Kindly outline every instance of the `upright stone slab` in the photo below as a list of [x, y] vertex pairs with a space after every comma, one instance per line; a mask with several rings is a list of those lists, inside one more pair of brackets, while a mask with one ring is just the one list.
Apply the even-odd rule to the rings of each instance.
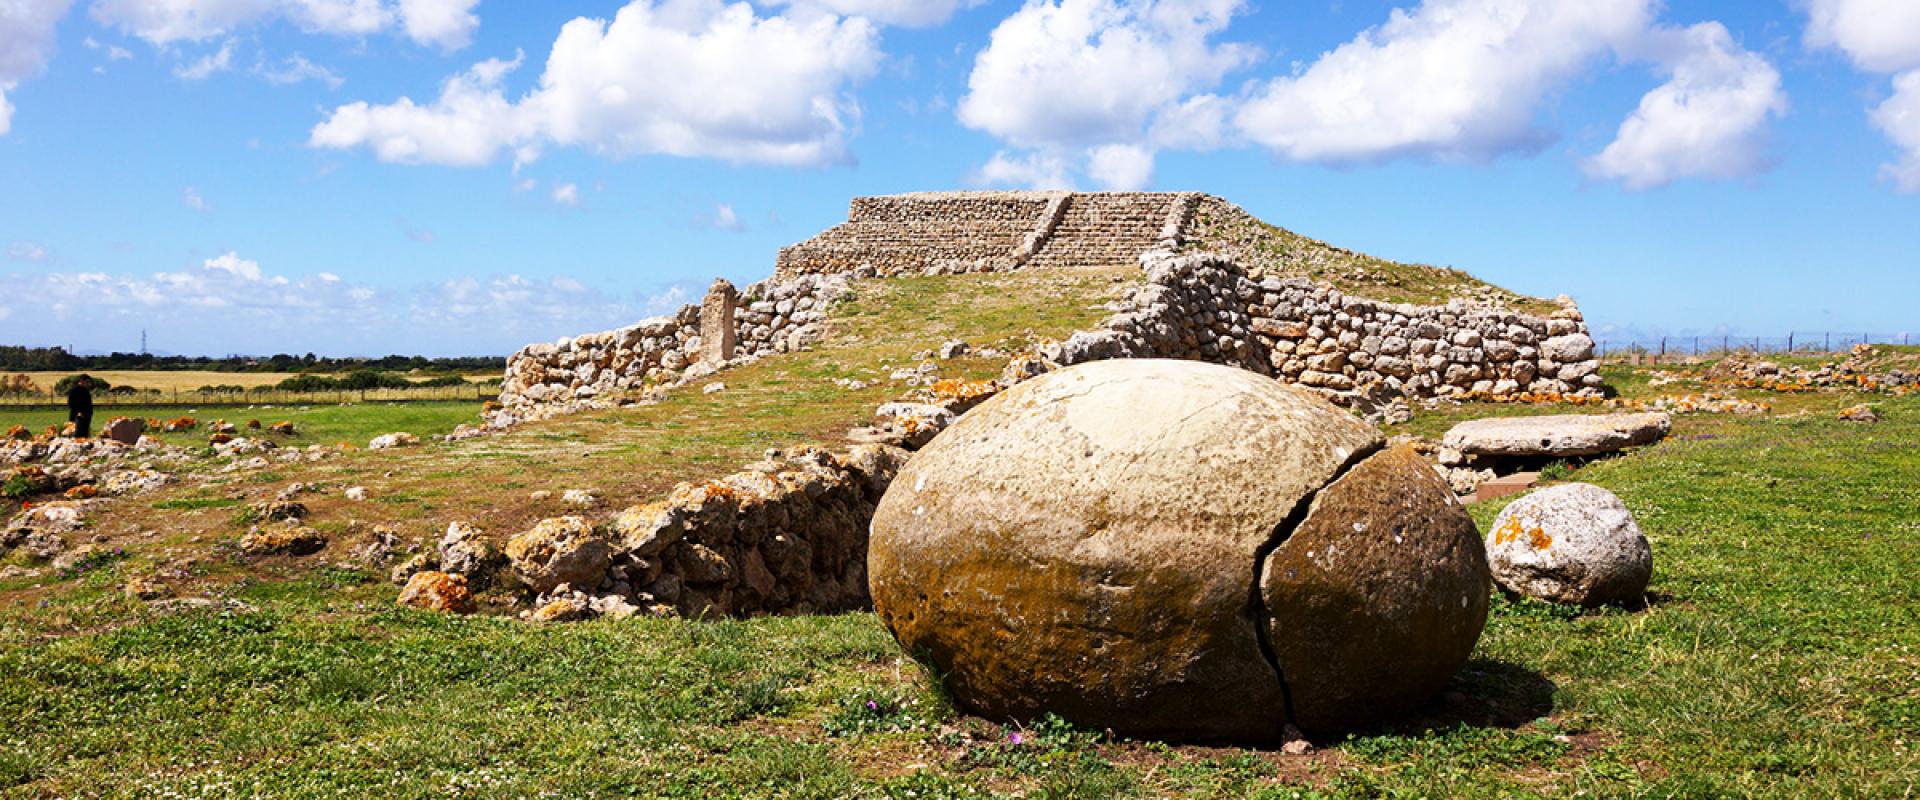
[[734, 315], [738, 300], [738, 292], [731, 283], [723, 279], [716, 279], [703, 300], [700, 312], [700, 359], [702, 363], [716, 364], [731, 360], [734, 356], [736, 344], [736, 334]]

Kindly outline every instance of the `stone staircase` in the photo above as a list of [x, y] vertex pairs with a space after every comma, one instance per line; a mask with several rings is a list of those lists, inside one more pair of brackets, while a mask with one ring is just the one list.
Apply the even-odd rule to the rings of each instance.
[[1063, 217], [1046, 242], [1023, 267], [1035, 269], [1091, 269], [1138, 265], [1141, 254], [1160, 245], [1167, 220], [1182, 195], [1162, 193], [1075, 193], [1069, 200]]

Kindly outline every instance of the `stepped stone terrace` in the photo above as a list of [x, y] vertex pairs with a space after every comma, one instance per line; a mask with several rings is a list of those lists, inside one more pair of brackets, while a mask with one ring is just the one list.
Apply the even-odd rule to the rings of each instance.
[[854, 198], [847, 222], [779, 252], [775, 278], [788, 279], [802, 275], [871, 271], [877, 275], [981, 272], [1028, 268], [1099, 268], [1137, 264], [1140, 254], [1156, 248], [1177, 246], [1202, 195], [1193, 193], [957, 192], [942, 192]]

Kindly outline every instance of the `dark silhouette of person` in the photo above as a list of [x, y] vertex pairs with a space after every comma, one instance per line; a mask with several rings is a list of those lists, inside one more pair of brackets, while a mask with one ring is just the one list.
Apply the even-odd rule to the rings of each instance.
[[75, 438], [90, 438], [93, 413], [92, 378], [82, 373], [75, 381], [67, 393], [67, 402], [70, 420], [75, 428]]

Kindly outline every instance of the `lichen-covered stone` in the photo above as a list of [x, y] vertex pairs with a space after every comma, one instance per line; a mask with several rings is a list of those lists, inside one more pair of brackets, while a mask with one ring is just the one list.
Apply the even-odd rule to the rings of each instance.
[[515, 576], [535, 593], [547, 593], [561, 584], [595, 587], [606, 577], [613, 550], [606, 536], [584, 517], [566, 516], [541, 521], [530, 530], [512, 538], [506, 546], [505, 553]]
[[305, 527], [277, 525], [252, 528], [240, 541], [240, 548], [244, 553], [257, 556], [272, 555], [306, 556], [318, 552], [328, 546], [327, 536], [314, 529]]
[[1269, 621], [1269, 640], [1290, 693], [1295, 723], [1306, 729], [1341, 728], [1397, 714], [1439, 693], [1468, 658], [1486, 621], [1490, 588], [1483, 547], [1472, 519], [1431, 465], [1410, 447], [1397, 447], [1366, 459], [1317, 494], [1305, 518], [1265, 561], [1261, 591]]
[[435, 571], [424, 571], [413, 574], [397, 599], [399, 604], [436, 612], [460, 614], [473, 614], [477, 608], [466, 578], [462, 575]]
[[1651, 546], [1623, 502], [1615, 494], [1592, 484], [1570, 483], [1536, 491], [1507, 506], [1497, 518], [1484, 543], [1493, 577], [1506, 591], [1555, 603], [1588, 606], [1616, 603], [1633, 604], [1642, 600], [1653, 569]]
[[[1445, 680], [1474, 641], [1485, 613], [1485, 573], [1468, 522], [1430, 468], [1410, 472], [1410, 456], [1392, 453], [1333, 490], [1387, 532], [1400, 527], [1403, 545], [1345, 543], [1372, 556], [1377, 564], [1259, 585], [1259, 565], [1275, 542], [1293, 530], [1314, 495], [1384, 443], [1379, 433], [1311, 393], [1248, 372], [1193, 362], [1128, 360], [1098, 362], [1048, 374], [1009, 390], [968, 413], [903, 468], [875, 514], [868, 566], [876, 610], [907, 651], [927, 654], [961, 703], [989, 717], [1019, 719], [1051, 712], [1081, 724], [1128, 734], [1215, 739], [1277, 739], [1289, 719], [1281, 677], [1260, 646], [1262, 628], [1277, 621], [1276, 634], [1312, 638], [1343, 624], [1374, 625], [1398, 633], [1438, 620], [1444, 629], [1339, 655], [1349, 660], [1408, 657], [1400, 648], [1434, 646], [1432, 654], [1413, 654], [1404, 670], [1388, 668], [1360, 675], [1350, 687], [1301, 665], [1305, 688], [1329, 696], [1295, 699], [1316, 721], [1349, 719], [1319, 710], [1358, 697], [1369, 698], [1351, 717], [1368, 719]], [[1345, 511], [1325, 511], [1320, 521], [1299, 529], [1304, 541], [1340, 538], [1321, 527], [1351, 523]], [[1271, 620], [1255, 616], [1267, 588], [1290, 611]], [[1312, 628], [1297, 619], [1322, 609], [1337, 619]], [[1445, 576], [1417, 576], [1437, 555]], [[1378, 685], [1417, 672], [1408, 687]], [[1433, 603], [1464, 604], [1459, 611], [1435, 609]], [[1482, 586], [1478, 601], [1461, 593]]]

